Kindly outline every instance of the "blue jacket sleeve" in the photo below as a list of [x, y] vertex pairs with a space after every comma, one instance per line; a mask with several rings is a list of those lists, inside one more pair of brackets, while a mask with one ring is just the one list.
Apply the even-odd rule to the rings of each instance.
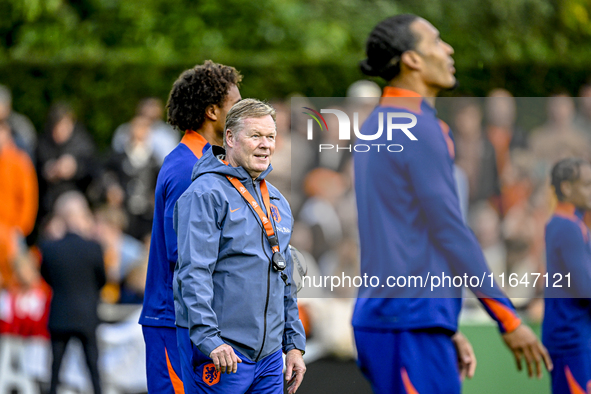
[[[580, 227], [573, 223], [567, 222], [555, 233], [557, 238], [557, 247], [562, 258], [563, 266], [558, 268], [563, 268], [563, 272], [558, 271], [552, 275], [558, 273], [562, 275], [562, 279], [559, 283], [564, 287], [568, 286], [564, 276], [570, 273], [570, 278], [571, 282], [570, 289], [566, 289], [576, 298], [590, 298], [591, 270], [591, 263], [587, 249], [587, 245]], [[550, 287], [559, 277], [550, 277]]]
[[293, 272], [294, 266], [289, 246], [285, 253], [287, 265], [287, 274], [290, 279], [290, 286], [285, 286], [284, 302], [285, 323], [282, 344], [284, 354], [293, 349], [305, 350], [305, 345], [306, 341], [304, 328], [299, 316], [297, 301], [297, 287], [293, 279]]
[[[464, 223], [461, 214], [460, 207], [453, 176], [451, 159], [442, 134], [438, 135], [441, 131], [437, 129], [431, 129], [425, 133], [423, 138], [413, 142], [412, 152], [406, 156], [409, 175], [428, 225], [430, 238], [443, 253], [451, 267], [454, 275], [467, 275], [487, 278], [490, 272], [481, 249], [473, 233]], [[501, 332], [511, 331], [519, 326], [520, 321], [511, 302], [498, 287], [495, 282], [492, 286], [489, 278], [477, 288], [471, 288], [491, 317], [497, 321]]]
[[219, 220], [221, 208], [211, 193], [200, 193], [192, 191], [182, 195], [177, 203], [176, 214], [179, 258], [178, 263], [178, 276], [181, 296], [188, 309], [189, 327], [190, 338], [200, 351], [207, 355], [213, 350], [224, 343], [221, 338], [216, 315], [212, 307], [213, 293], [213, 274], [218, 257], [221, 228]]
[[169, 182], [165, 185], [164, 200], [164, 231], [167, 259], [173, 268], [176, 263], [178, 255], [177, 246], [177, 236], [173, 226], [173, 220], [176, 203], [184, 191], [179, 181], [175, 182]]

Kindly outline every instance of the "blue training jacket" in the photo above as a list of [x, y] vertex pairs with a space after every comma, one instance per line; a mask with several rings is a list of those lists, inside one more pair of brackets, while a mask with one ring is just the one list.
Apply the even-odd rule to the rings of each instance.
[[257, 200], [258, 204], [263, 207], [259, 182], [271, 171], [271, 166], [254, 181], [242, 167], [234, 167], [224, 164], [219, 157], [225, 153], [222, 147], [214, 146], [195, 165], [192, 176], [193, 182], [177, 202], [174, 219], [178, 237], [179, 257], [175, 272], [176, 281], [174, 291], [177, 325], [188, 327], [192, 342], [206, 355], [225, 342], [253, 361], [258, 361], [282, 348], [285, 353], [295, 348], [305, 350], [305, 336], [303, 326], [299, 318], [295, 286], [291, 284], [293, 265], [289, 248], [293, 218], [289, 204], [277, 189], [268, 183], [274, 228], [279, 240], [280, 249], [287, 261], [287, 285], [271, 265], [272, 252], [260, 219], [226, 177], [230, 175], [238, 179]]
[[[591, 352], [591, 243], [589, 231], [583, 220], [584, 212], [571, 204], [559, 202], [555, 212], [546, 227], [545, 236], [548, 282], [544, 283], [545, 289], [545, 311], [542, 329], [542, 341], [552, 355], [557, 355], [583, 351]], [[570, 274], [567, 281], [566, 274]]]
[[[389, 276], [420, 276], [425, 280], [436, 275], [485, 277], [484, 285], [472, 288], [491, 317], [497, 321], [501, 332], [513, 331], [521, 323], [511, 303], [495, 283], [491, 286], [490, 272], [475, 236], [462, 220], [453, 172], [454, 143], [448, 126], [437, 118], [435, 109], [415, 92], [386, 86], [379, 105], [362, 125], [361, 134], [374, 135], [379, 128], [379, 112], [383, 113], [383, 134], [370, 144], [383, 144], [381, 151], [356, 152], [354, 162], [361, 256], [361, 274], [378, 277], [383, 284]], [[355, 308], [352, 322], [355, 328], [406, 330], [438, 327], [456, 332], [461, 307], [462, 287], [453, 287], [446, 283], [446, 289], [438, 288], [436, 294], [430, 291], [430, 278], [426, 285], [392, 289], [370, 286], [361, 288]], [[389, 141], [387, 130], [388, 112], [401, 112], [415, 114], [417, 124], [409, 130], [418, 140], [412, 141], [400, 130], [393, 130]], [[385, 146], [399, 144], [389, 152]], [[399, 123], [409, 123], [404, 119]]]
[[177, 240], [173, 225], [173, 216], [175, 204], [178, 199], [191, 183], [191, 174], [194, 165], [204, 152], [210, 148], [210, 144], [199, 133], [192, 131], [187, 131], [178, 145], [165, 159], [159, 173], [155, 191], [155, 204], [145, 292], [142, 311], [139, 322], [141, 325], [175, 328], [175, 316], [172, 285], [173, 273], [177, 258]]

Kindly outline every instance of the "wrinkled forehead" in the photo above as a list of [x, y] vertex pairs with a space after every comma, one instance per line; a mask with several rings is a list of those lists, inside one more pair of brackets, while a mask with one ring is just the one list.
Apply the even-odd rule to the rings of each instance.
[[276, 133], [276, 127], [275, 122], [271, 116], [272, 115], [267, 115], [263, 117], [256, 117], [246, 118], [242, 120], [243, 128], [244, 131], [256, 132], [268, 134], [272, 133]]

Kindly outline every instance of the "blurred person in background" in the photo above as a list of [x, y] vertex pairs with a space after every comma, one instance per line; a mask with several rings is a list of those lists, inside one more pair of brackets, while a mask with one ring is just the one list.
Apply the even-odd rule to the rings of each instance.
[[[344, 143], [339, 138], [339, 121], [336, 115], [332, 114], [324, 114], [327, 126], [325, 132], [320, 134], [320, 144], [328, 144], [334, 146], [335, 148], [321, 153], [316, 151], [316, 158], [317, 166], [334, 171], [341, 171], [344, 165], [351, 156], [351, 153], [348, 149], [338, 150], [336, 148], [339, 144], [344, 145], [349, 145]], [[340, 111], [345, 111], [344, 107], [331, 106], [329, 109]]]
[[9, 123], [4, 120], [0, 120], [0, 248], [0, 287], [8, 287], [14, 284], [14, 262], [18, 249], [16, 240], [30, 234], [34, 226], [38, 208], [38, 190], [37, 179], [34, 166], [29, 156], [15, 145]]
[[497, 88], [490, 91], [485, 101], [485, 129], [487, 137], [492, 144], [496, 154], [498, 173], [502, 174], [506, 166], [510, 160], [510, 152], [516, 149], [527, 149], [527, 137], [524, 131], [516, 125], [517, 111], [515, 99], [509, 91], [501, 88]]
[[134, 261], [132, 265], [128, 267], [122, 279], [119, 304], [142, 304], [145, 291], [150, 243], [150, 235], [147, 235], [144, 239], [142, 243], [143, 248], [142, 253], [138, 260]]
[[282, 101], [272, 101], [271, 106], [276, 109], [276, 121], [277, 129], [276, 148], [273, 160], [273, 170], [269, 175], [268, 180], [278, 188], [289, 202], [291, 201], [292, 177], [291, 179], [292, 157], [291, 132], [290, 127], [290, 108], [288, 102]]
[[[308, 172], [317, 167], [317, 154], [312, 144], [318, 142], [319, 133], [314, 134], [315, 141], [309, 141], [307, 138], [307, 131], [306, 122], [309, 117], [303, 113], [302, 108], [291, 108], [291, 133], [290, 137], [291, 143], [291, 160], [295, 165], [291, 167], [291, 180], [293, 187], [291, 190], [291, 198], [290, 203], [295, 217], [298, 217], [302, 206], [306, 198], [303, 185]], [[291, 97], [305, 100], [305, 107], [311, 107], [312, 105], [309, 100], [305, 99], [298, 94], [292, 94]]]
[[473, 204], [480, 201], [489, 200], [499, 211], [500, 186], [494, 147], [485, 136], [482, 129], [482, 112], [478, 100], [469, 98], [461, 98], [456, 101], [456, 109], [454, 119], [455, 155], [455, 162], [465, 173], [468, 179], [469, 203]]
[[[360, 63], [363, 73], [372, 76], [379, 76], [387, 81], [379, 107], [365, 122], [361, 132], [372, 135], [379, 126], [378, 110], [412, 112], [418, 121], [412, 132], [418, 135], [418, 142], [409, 140], [404, 133], [392, 133], [390, 142], [384, 132], [375, 142], [404, 144], [404, 152], [396, 153], [355, 154], [355, 186], [357, 201], [361, 255], [361, 274], [386, 279], [389, 275], [432, 272], [477, 275], [489, 272], [482, 250], [473, 234], [463, 222], [453, 172], [455, 146], [449, 127], [437, 118], [434, 106], [436, 97], [441, 91], [455, 87], [453, 48], [442, 40], [437, 29], [426, 20], [415, 15], [405, 14], [388, 18], [379, 23], [370, 34], [366, 46], [367, 58]], [[358, 363], [376, 393], [409, 392], [442, 393], [461, 393], [461, 379], [473, 376], [476, 361], [470, 344], [458, 331], [458, 319], [461, 308], [461, 289], [442, 288], [447, 298], [434, 298], [433, 292], [423, 293], [420, 287], [413, 288], [411, 293], [393, 293], [369, 286], [360, 289], [352, 321], [359, 358]], [[496, 284], [477, 288], [477, 296], [491, 317], [497, 322], [502, 338], [514, 355], [519, 370], [525, 353], [528, 374], [541, 376], [542, 360], [551, 371], [552, 365], [546, 350], [529, 327], [521, 323], [512, 304]], [[481, 126], [473, 117], [466, 116], [466, 131], [473, 137]]]
[[358, 80], [349, 86], [346, 93], [347, 99], [346, 101], [349, 113], [358, 112], [358, 126], [361, 127], [363, 123], [378, 104], [381, 96], [381, 89], [377, 83], [367, 80]]
[[85, 193], [87, 188], [91, 181], [94, 174], [92, 163], [95, 150], [93, 141], [81, 124], [77, 122], [73, 111], [67, 104], [57, 103], [50, 108], [44, 132], [39, 141], [37, 153], [37, 171], [39, 178], [39, 185], [40, 203], [39, 216], [41, 220], [52, 208], [53, 204], [58, 196], [65, 191], [75, 190]]
[[345, 191], [345, 183], [338, 172], [325, 168], [319, 167], [308, 173], [304, 185], [305, 192], [308, 197], [301, 209], [298, 219], [307, 225], [311, 229], [313, 236], [313, 245], [311, 253], [317, 262], [323, 275], [330, 275], [336, 263], [336, 248], [342, 238], [343, 230], [340, 219], [337, 213], [335, 204]]
[[[136, 117], [144, 117], [148, 119], [149, 129], [148, 137], [149, 143], [157, 158], [160, 165], [163, 163], [164, 159], [175, 147], [179, 141], [179, 131], [173, 128], [162, 120], [163, 114], [163, 105], [161, 100], [157, 98], [152, 97], [143, 99], [139, 102], [136, 111]], [[112, 139], [112, 147], [115, 152], [121, 153], [126, 149], [127, 143], [131, 136], [130, 130], [133, 125], [133, 119], [132, 121], [121, 125], [116, 129]]]
[[119, 301], [121, 296], [121, 286], [125, 278], [136, 266], [140, 264], [144, 253], [144, 247], [143, 243], [132, 236], [125, 233], [129, 223], [126, 215], [124, 211], [120, 209], [106, 206], [97, 210], [95, 214], [96, 230], [96, 238], [104, 249], [105, 267], [107, 281], [106, 285], [102, 288], [101, 295], [102, 300], [109, 303], [115, 303]]
[[498, 213], [488, 201], [483, 201], [472, 207], [470, 218], [470, 225], [481, 247], [488, 266], [495, 275], [501, 274], [506, 271], [506, 251], [502, 236], [501, 227], [501, 221]]
[[591, 235], [583, 220], [584, 212], [591, 210], [591, 166], [588, 161], [577, 158], [567, 158], [556, 163], [551, 172], [551, 181], [558, 203], [551, 219], [547, 224], [545, 233], [548, 276], [553, 283], [559, 282], [563, 287], [545, 285], [545, 310], [542, 328], [543, 340], [552, 357], [555, 367], [552, 373], [552, 390], [553, 394], [572, 393], [587, 393], [591, 391], [591, 286]]
[[35, 158], [35, 153], [37, 146], [37, 133], [32, 123], [29, 118], [13, 110], [12, 105], [12, 95], [10, 89], [4, 85], [0, 85], [0, 120], [7, 121], [12, 131], [15, 144], [29, 155], [34, 162]]
[[107, 200], [112, 199], [112, 195], [119, 191], [114, 189], [121, 188], [123, 195], [122, 205], [126, 212], [129, 222], [128, 233], [137, 239], [142, 240], [146, 235], [151, 233], [154, 210], [154, 192], [160, 167], [160, 163], [149, 141], [151, 119], [144, 116], [136, 116], [129, 124], [129, 137], [122, 152], [114, 152], [106, 163], [104, 177], [110, 179], [103, 181], [107, 188], [106, 193]]
[[536, 178], [541, 181], [547, 179], [551, 166], [561, 159], [568, 157], [581, 157], [587, 159], [591, 157], [591, 146], [588, 136], [574, 124], [575, 114], [575, 107], [574, 100], [566, 94], [561, 93], [548, 98], [547, 105], [547, 119], [546, 123], [531, 132], [529, 140], [529, 145], [537, 161]]
[[591, 139], [591, 82], [583, 84], [580, 88], [579, 93], [579, 99], [577, 100], [578, 108], [577, 114], [574, 121], [574, 125], [585, 133], [587, 137]]
[[527, 149], [527, 136], [524, 130], [516, 125], [517, 111], [515, 99], [508, 90], [497, 88], [489, 92], [488, 96], [485, 100], [485, 131], [488, 139], [494, 148], [496, 159], [496, 163], [500, 186], [501, 197], [497, 208], [502, 217], [514, 203], [512, 200], [519, 188], [518, 183], [509, 173], [514, 171], [512, 160], [515, 155], [520, 154]]
[[173, 226], [173, 214], [176, 201], [191, 183], [191, 176], [194, 165], [212, 145], [222, 145], [226, 115], [232, 106], [241, 99], [238, 87], [243, 78], [235, 68], [207, 61], [182, 73], [174, 83], [167, 103], [168, 123], [185, 133], [179, 144], [165, 159], [158, 176], [155, 192], [155, 206], [143, 306], [139, 322], [142, 326], [146, 347], [146, 360], [148, 387], [150, 393], [178, 394], [184, 391], [181, 375], [180, 359], [175, 322], [175, 311], [173, 295], [173, 274], [177, 259], [177, 238]]
[[85, 197], [78, 191], [68, 191], [58, 197], [55, 203], [54, 215], [62, 220], [67, 231], [62, 239], [43, 242], [40, 247], [42, 257], [41, 274], [53, 291], [48, 326], [50, 333], [53, 358], [51, 370], [51, 379], [50, 394], [56, 394], [59, 383], [60, 368], [67, 344], [71, 338], [78, 338], [82, 345], [95, 394], [101, 394], [101, 389], [98, 365], [98, 350], [96, 336], [96, 329], [99, 323], [97, 308], [101, 289], [106, 282], [102, 247], [91, 239], [93, 232], [93, 219]]

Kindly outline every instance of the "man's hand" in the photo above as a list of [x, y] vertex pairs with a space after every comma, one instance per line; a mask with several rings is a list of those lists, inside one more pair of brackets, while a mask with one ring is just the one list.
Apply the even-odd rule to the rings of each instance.
[[472, 346], [466, 337], [462, 333], [458, 332], [451, 338], [455, 346], [457, 351], [459, 371], [460, 371], [460, 378], [462, 382], [466, 376], [470, 379], [474, 376], [477, 363], [475, 355]]
[[296, 392], [300, 385], [303, 379], [304, 375], [306, 371], [306, 367], [302, 356], [302, 352], [297, 349], [291, 349], [286, 355], [286, 369], [285, 378], [287, 382], [287, 390], [288, 394], [292, 394]]
[[243, 362], [235, 353], [232, 347], [226, 344], [224, 344], [219, 346], [212, 351], [209, 356], [212, 360], [216, 370], [222, 373], [228, 373], [228, 374], [237, 372], [237, 364]]
[[525, 359], [528, 370], [528, 375], [532, 378], [534, 374], [533, 367], [534, 363], [538, 379], [542, 377], [541, 361], [543, 361], [548, 371], [553, 370], [553, 364], [546, 348], [539, 341], [531, 329], [527, 326], [523, 324], [512, 332], [503, 334], [502, 337], [506, 344], [513, 353], [517, 364], [517, 370], [522, 371], [522, 355]]

